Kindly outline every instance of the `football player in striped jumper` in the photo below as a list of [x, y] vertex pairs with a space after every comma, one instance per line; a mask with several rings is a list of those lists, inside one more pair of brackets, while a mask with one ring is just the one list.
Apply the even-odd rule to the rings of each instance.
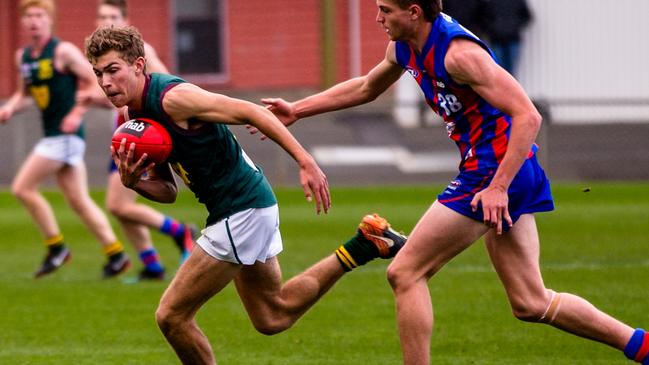
[[179, 176], [208, 211], [206, 226], [189, 258], [181, 267], [163, 295], [156, 313], [158, 325], [184, 364], [216, 364], [215, 358], [208, 340], [196, 324], [195, 315], [205, 302], [233, 281], [240, 298], [255, 328], [265, 334], [275, 334], [289, 328], [348, 271], [377, 257], [390, 258], [405, 244], [405, 237], [391, 229], [386, 220], [376, 215], [363, 216], [356, 234], [336, 251], [284, 284], [277, 256], [282, 250], [277, 201], [268, 181], [259, 167], [247, 156], [226, 124], [251, 124], [275, 141], [298, 163], [300, 179], [307, 200], [314, 199], [317, 213], [330, 209], [329, 189], [326, 177], [310, 155], [271, 112], [259, 105], [209, 92], [172, 75], [146, 73], [143, 43], [138, 31], [132, 27], [100, 27], [86, 40], [86, 55], [92, 64], [98, 83], [115, 107], [127, 107], [129, 118], [150, 118], [160, 123], [171, 134], [173, 149], [166, 163], [157, 165], [146, 162], [146, 153], [137, 161], [133, 161], [134, 143], [127, 147], [125, 139], [113, 154], [123, 184], [143, 196], [159, 202], [173, 202], [178, 194], [171, 168]]
[[409, 237], [408, 242], [388, 267], [387, 275], [395, 296], [397, 315], [404, 365], [430, 364], [430, 344], [433, 327], [433, 314], [428, 282], [446, 263], [483, 236], [490, 258], [505, 289], [514, 315], [524, 321], [545, 323], [577, 335], [604, 343], [621, 350], [631, 359], [648, 365], [649, 335], [640, 329], [636, 330], [602, 312], [585, 300], [572, 294], [554, 291], [545, 287], [539, 265], [539, 240], [534, 213], [553, 210], [553, 202], [549, 182], [537, 161], [535, 140], [541, 124], [541, 116], [518, 82], [494, 61], [493, 55], [484, 43], [442, 11], [441, 0], [376, 0], [378, 11], [376, 19], [390, 40], [383, 60], [365, 75], [338, 84], [322, 92], [291, 103], [275, 98], [262, 100], [287, 126], [302, 118], [371, 102], [408, 71], [418, 82], [430, 107], [443, 117], [448, 135], [457, 145], [460, 153], [459, 173], [420, 219]]

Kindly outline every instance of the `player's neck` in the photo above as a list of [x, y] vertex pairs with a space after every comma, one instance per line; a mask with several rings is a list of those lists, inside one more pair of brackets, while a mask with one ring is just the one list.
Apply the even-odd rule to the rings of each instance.
[[411, 38], [406, 41], [417, 53], [421, 53], [427, 41], [432, 28], [432, 23], [428, 22], [423, 22], [416, 27]]
[[136, 112], [140, 112], [143, 108], [143, 100], [145, 95], [145, 91], [147, 84], [148, 77], [144, 73], [138, 77], [138, 83], [137, 81], [135, 96], [127, 105], [129, 109]]
[[51, 32], [47, 32], [39, 35], [32, 36], [30, 40], [30, 45], [32, 49], [32, 50], [35, 54], [39, 54], [45, 46], [48, 43], [52, 36]]

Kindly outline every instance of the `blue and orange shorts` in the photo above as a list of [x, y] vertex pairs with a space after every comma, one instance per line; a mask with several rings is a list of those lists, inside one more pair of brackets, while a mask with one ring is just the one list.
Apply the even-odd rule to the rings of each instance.
[[[508, 210], [514, 224], [522, 214], [551, 211], [554, 209], [554, 205], [549, 181], [534, 155], [525, 161], [518, 173], [513, 180], [508, 190], [509, 203]], [[467, 217], [483, 222], [483, 212], [480, 204], [476, 212], [472, 211], [470, 204], [475, 194], [486, 188], [492, 180], [495, 170], [490, 171], [469, 171], [461, 172], [446, 188], [438, 197], [438, 201], [449, 208]], [[508, 230], [505, 223], [503, 229]]]

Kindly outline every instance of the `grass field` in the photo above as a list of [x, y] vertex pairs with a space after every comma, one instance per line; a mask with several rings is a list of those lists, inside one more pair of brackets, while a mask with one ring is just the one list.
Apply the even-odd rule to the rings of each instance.
[[[159, 298], [168, 282], [127, 284], [119, 280], [100, 280], [100, 268], [104, 260], [98, 246], [57, 194], [46, 194], [54, 204], [64, 235], [73, 252], [73, 260], [52, 276], [36, 281], [30, 277], [44, 254], [40, 236], [21, 206], [5, 191], [0, 194], [0, 247], [0, 364], [174, 364], [178, 362], [155, 325], [154, 312]], [[556, 212], [537, 215], [542, 243], [542, 268], [547, 287], [582, 295], [600, 308], [634, 326], [649, 326], [647, 284], [649, 271], [649, 183], [625, 184], [590, 184], [591, 192], [582, 192], [583, 185], [554, 185]], [[321, 364], [400, 364], [400, 356], [391, 291], [385, 279], [386, 261], [373, 262], [347, 276], [291, 330], [269, 338], [254, 331], [231, 285], [199, 311], [198, 322], [209, 337], [220, 364], [288, 365]], [[565, 334], [550, 327], [519, 322], [511, 316], [505, 295], [490, 265], [483, 245], [478, 243], [458, 257], [429, 282], [437, 320], [432, 347], [433, 364], [626, 364], [623, 355], [613, 349]], [[291, 277], [331, 251], [351, 235], [361, 215], [374, 210], [389, 218], [392, 224], [408, 233], [442, 187], [332, 189], [334, 207], [328, 216], [316, 216], [312, 206], [302, 201], [302, 193], [293, 189], [278, 189], [285, 251], [280, 257], [285, 278]], [[206, 212], [184, 191], [176, 205], [160, 206], [165, 212], [202, 224]], [[156, 234], [155, 239], [166, 267], [176, 269], [178, 256], [169, 238]], [[133, 276], [140, 269], [139, 262], [126, 276]], [[93, 194], [99, 203], [104, 201], [101, 193]]]

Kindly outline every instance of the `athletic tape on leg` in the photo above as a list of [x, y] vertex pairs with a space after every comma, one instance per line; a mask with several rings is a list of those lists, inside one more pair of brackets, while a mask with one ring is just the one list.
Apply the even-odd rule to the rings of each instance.
[[544, 313], [539, 319], [539, 322], [551, 324], [556, 318], [560, 308], [561, 300], [561, 293], [557, 293], [553, 290], [549, 290], [551, 294], [551, 298], [549, 304]]

